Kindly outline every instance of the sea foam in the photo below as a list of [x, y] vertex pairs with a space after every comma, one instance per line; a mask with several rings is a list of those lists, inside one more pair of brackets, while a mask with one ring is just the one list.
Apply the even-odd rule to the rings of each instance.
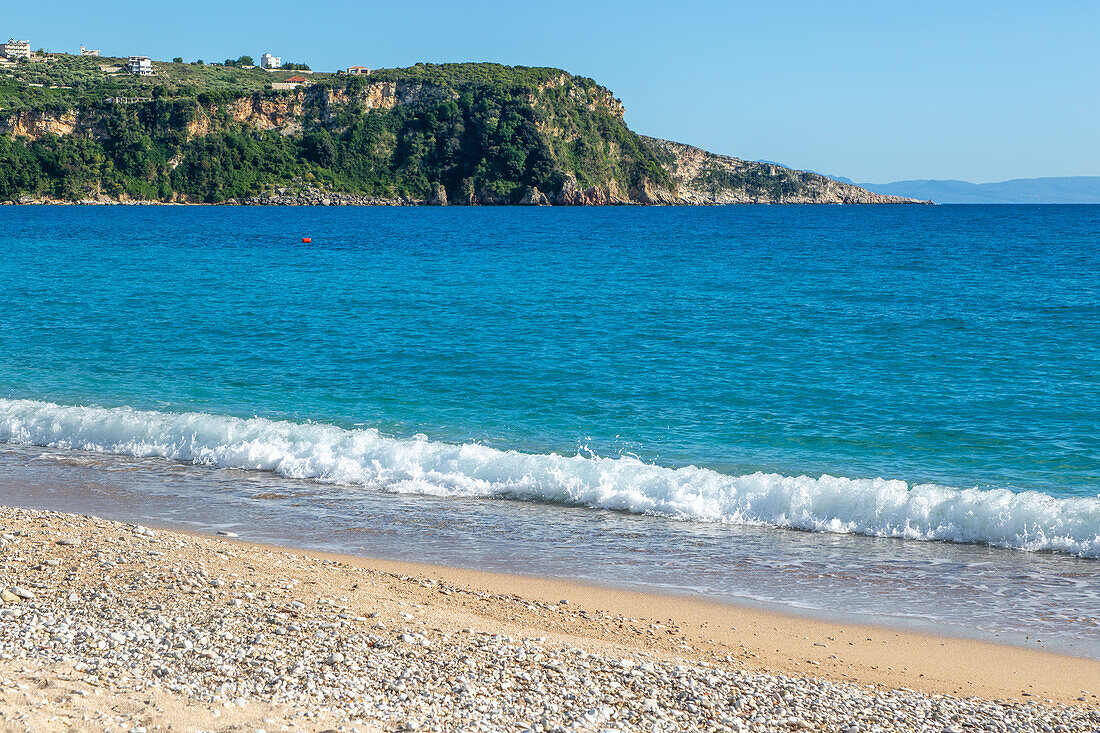
[[393, 438], [372, 429], [347, 430], [332, 425], [229, 417], [198, 413], [168, 413], [127, 409], [67, 406], [37, 401], [0, 399], [0, 442], [184, 461], [202, 465], [269, 471], [286, 476], [395, 492], [553, 502], [655, 515], [676, 519], [771, 526], [813, 531], [984, 544], [1030, 551], [1051, 550], [1100, 559], [1100, 498], [1060, 498], [1032, 491], [962, 489], [933, 485], [910, 485], [900, 480], [799, 476], [759, 473], [734, 476], [699, 467], [668, 468], [627, 457], [597, 457], [523, 453], [471, 443], [456, 445], [419, 438]]

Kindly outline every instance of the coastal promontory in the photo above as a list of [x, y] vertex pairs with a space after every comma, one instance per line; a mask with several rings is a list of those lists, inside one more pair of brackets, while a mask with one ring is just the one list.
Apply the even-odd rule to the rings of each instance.
[[486, 63], [424, 65], [362, 73], [323, 74], [288, 70], [271, 71], [232, 64], [152, 63], [152, 74], [130, 75], [124, 59], [47, 54], [0, 69], [0, 201], [12, 203], [138, 203], [537, 205], [800, 203], [839, 204], [913, 203], [911, 199], [881, 195], [813, 173], [717, 155], [690, 146], [638, 135], [625, 124], [623, 105], [611, 91], [592, 80], [550, 68], [512, 67]]

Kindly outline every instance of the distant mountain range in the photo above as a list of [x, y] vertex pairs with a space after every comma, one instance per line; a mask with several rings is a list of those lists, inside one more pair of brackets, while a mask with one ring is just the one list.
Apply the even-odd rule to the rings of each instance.
[[857, 183], [845, 177], [837, 176], [826, 176], [843, 183], [853, 184], [877, 194], [901, 196], [933, 201], [937, 203], [978, 204], [1100, 204], [1100, 176], [1052, 177], [1017, 179], [994, 183], [977, 184], [958, 180], [910, 180], [879, 184], [869, 183]]
[[[860, 183], [846, 177], [827, 174], [809, 170], [841, 183], [854, 185], [877, 194], [912, 198], [946, 204], [1100, 204], [1100, 176], [1048, 177], [1009, 180], [1000, 182], [979, 184], [958, 180], [923, 179], [898, 181], [887, 183]], [[755, 162], [777, 165], [784, 164], [769, 160], [759, 160]]]

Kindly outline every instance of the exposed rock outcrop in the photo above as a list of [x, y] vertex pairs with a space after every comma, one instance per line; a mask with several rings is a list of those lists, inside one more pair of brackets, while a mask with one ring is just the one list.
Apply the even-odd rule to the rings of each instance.
[[[913, 199], [878, 194], [816, 174], [710, 153], [689, 145], [636, 135], [625, 126], [622, 103], [607, 88], [563, 72], [529, 89], [536, 132], [528, 125], [524, 134], [541, 136], [539, 152], [552, 175], [512, 174], [502, 181], [475, 174], [456, 183], [458, 168], [423, 169], [421, 180], [438, 181], [432, 185], [398, 189], [422, 198], [406, 198], [327, 192], [309, 187], [326, 177], [303, 176], [300, 169], [282, 179], [264, 178], [264, 185], [283, 187], [225, 203], [248, 205], [505, 205], [509, 204], [579, 206], [628, 205], [819, 204], [884, 204], [921, 203]], [[177, 129], [189, 140], [224, 131], [250, 127], [293, 138], [318, 130], [341, 145], [358, 138], [340, 138], [352, 116], [367, 111], [428, 105], [459, 97], [452, 86], [411, 81], [363, 81], [337, 89], [315, 84], [284, 93], [258, 92], [219, 104], [197, 103]], [[104, 141], [114, 128], [104, 121], [112, 112], [94, 108], [67, 111], [19, 111], [0, 116], [0, 133], [33, 142], [48, 136], [84, 135]], [[380, 169], [399, 166], [397, 133], [372, 143], [371, 153]], [[85, 197], [79, 203], [117, 203], [101, 194], [103, 182], [91, 180], [72, 197]], [[161, 169], [163, 175], [176, 171], [199, 146], [180, 147]], [[162, 195], [170, 201], [188, 203], [203, 196], [170, 190]], [[40, 185], [28, 203], [43, 202], [47, 186]], [[499, 141], [485, 155], [499, 153]], [[408, 165], [425, 165], [422, 157]], [[353, 158], [362, 151], [344, 151]]]
[[[187, 140], [208, 135], [211, 129], [211, 117], [203, 111], [201, 111], [189, 120], [186, 126]], [[178, 166], [178, 160], [172, 167]]]
[[675, 194], [667, 190], [656, 185], [651, 181], [646, 179], [640, 187], [633, 188], [630, 192], [632, 201], [645, 205], [674, 205], [683, 203], [682, 199]]
[[[591, 206], [606, 205], [612, 202], [612, 198], [607, 188], [599, 186], [593, 186], [586, 189], [581, 189], [576, 179], [572, 174], [567, 174], [559, 190], [552, 200], [555, 205], [572, 206]], [[625, 201], [618, 201], [617, 203], [625, 203]]]
[[448, 198], [446, 188], [441, 184], [436, 184], [433, 188], [428, 200], [428, 205], [441, 206], [448, 206]]
[[[652, 190], [644, 192], [646, 198], [655, 199], [661, 203], [678, 203], [690, 205], [756, 204], [904, 204], [925, 203], [914, 199], [876, 194], [853, 185], [841, 183], [815, 173], [794, 170], [773, 164], [748, 161], [711, 153], [686, 144], [640, 136], [667, 159], [665, 167], [676, 184], [675, 192]], [[670, 196], [676, 201], [668, 201]]]
[[270, 191], [266, 191], [251, 197], [239, 199], [229, 199], [223, 203], [227, 205], [295, 206], [321, 206], [424, 205], [427, 201], [400, 197], [390, 198], [360, 194], [326, 191], [314, 188], [307, 188], [294, 191], [281, 187]]
[[285, 127], [289, 122], [296, 121], [301, 117], [303, 110], [303, 96], [299, 95], [283, 98], [268, 98], [257, 95], [240, 98], [230, 103], [227, 110], [233, 120], [267, 130]]
[[[569, 99], [593, 111], [602, 110], [606, 111], [617, 117], [622, 118], [625, 114], [625, 108], [621, 100], [617, 98], [607, 88], [596, 85], [588, 86], [579, 86], [570, 75], [564, 73], [539, 85], [539, 92], [555, 89], [565, 89]], [[529, 99], [533, 104], [536, 98], [533, 94]]]
[[327, 107], [335, 107], [354, 101], [358, 102], [364, 110], [381, 109], [390, 109], [402, 105], [410, 105], [456, 97], [454, 92], [434, 86], [415, 83], [391, 82], [372, 82], [364, 84], [358, 91], [350, 92], [344, 89], [324, 90], [324, 102]]
[[73, 112], [22, 111], [12, 114], [1, 122], [3, 131], [12, 136], [29, 138], [36, 141], [47, 135], [67, 135], [72, 133], [78, 125], [78, 116]]
[[523, 196], [518, 203], [520, 205], [535, 206], [550, 205], [551, 203], [547, 196], [534, 187], [528, 186]]

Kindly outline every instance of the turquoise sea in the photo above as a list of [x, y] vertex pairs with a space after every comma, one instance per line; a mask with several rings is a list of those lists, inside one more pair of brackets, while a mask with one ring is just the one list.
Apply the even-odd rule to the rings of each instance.
[[986, 635], [1100, 656], [1100, 207], [1080, 206], [788, 207], [547, 209], [114, 207], [0, 207], [0, 502], [69, 509], [155, 524], [234, 529], [244, 537], [353, 552], [691, 593]]

